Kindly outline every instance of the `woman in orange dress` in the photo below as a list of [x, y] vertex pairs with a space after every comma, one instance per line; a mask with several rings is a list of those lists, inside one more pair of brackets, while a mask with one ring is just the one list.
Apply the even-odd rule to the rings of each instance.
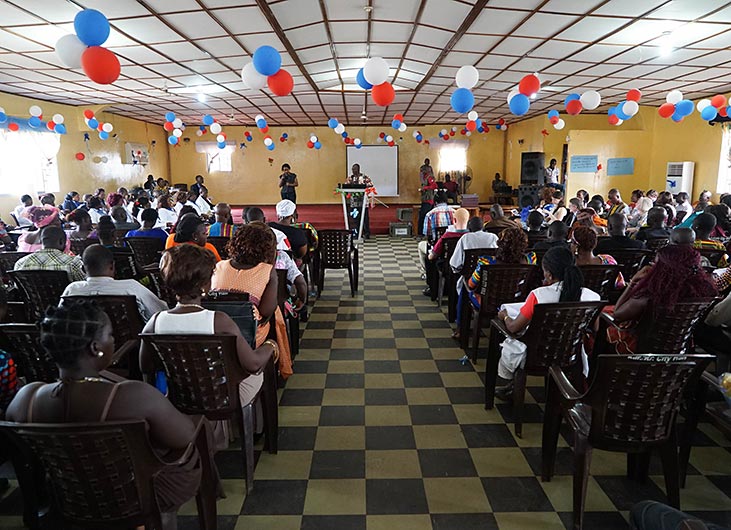
[[212, 252], [215, 257], [217, 262], [221, 262], [221, 257], [216, 249], [212, 244], [207, 242], [207, 227], [203, 220], [194, 213], [189, 213], [182, 216], [176, 225], [175, 233], [168, 236], [165, 247], [167, 249], [174, 247], [180, 244], [186, 243], [195, 244]]
[[273, 317], [276, 328], [276, 340], [279, 347], [279, 369], [283, 379], [289, 377], [293, 372], [285, 321], [277, 303], [278, 281], [275, 268], [276, 252], [276, 237], [270, 227], [260, 222], [253, 222], [239, 228], [229, 242], [227, 248], [231, 259], [218, 261], [212, 280], [212, 290], [247, 293], [255, 307], [255, 315], [260, 323], [257, 328], [256, 341], [257, 347], [265, 341], [270, 331], [270, 325]]

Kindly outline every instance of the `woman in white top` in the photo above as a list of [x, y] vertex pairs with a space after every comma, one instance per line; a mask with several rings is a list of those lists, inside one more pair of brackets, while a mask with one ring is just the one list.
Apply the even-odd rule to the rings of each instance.
[[646, 224], [648, 211], [653, 207], [653, 203], [651, 199], [647, 197], [642, 197], [637, 202], [628, 219], [628, 232], [636, 232], [643, 226]]
[[[564, 247], [554, 247], [547, 251], [542, 260], [542, 265], [544, 277], [544, 286], [534, 289], [529, 295], [526, 301], [520, 308], [516, 316], [512, 317], [508, 315], [508, 310], [502, 309], [498, 314], [498, 318], [504, 321], [506, 327], [511, 334], [517, 334], [522, 332], [530, 325], [536, 304], [583, 301], [582, 302], [601, 300], [600, 295], [589, 289], [582, 287], [583, 281], [582, 273], [575, 263], [575, 259], [570, 250]], [[503, 343], [501, 356], [498, 367], [498, 387], [495, 394], [502, 399], [508, 398], [512, 392], [512, 380], [516, 369], [524, 362], [526, 354], [525, 343], [512, 339]]]
[[177, 222], [178, 214], [173, 208], [170, 203], [170, 194], [163, 194], [157, 199], [158, 221], [163, 227], [169, 225], [173, 225]]
[[[156, 313], [145, 326], [143, 333], [178, 334], [228, 334], [235, 335], [237, 340], [237, 354], [241, 367], [250, 374], [239, 384], [239, 392], [242, 406], [250, 404], [256, 396], [263, 383], [262, 370], [278, 348], [275, 342], [268, 340], [254, 351], [244, 338], [235, 322], [223, 312], [207, 310], [201, 306], [202, 296], [210, 290], [212, 276], [216, 263], [214, 256], [210, 251], [196, 245], [180, 245], [166, 250], [161, 260], [161, 273], [167, 287], [175, 293], [178, 303], [173, 309]], [[154, 371], [154, 350], [144, 343], [140, 350], [140, 366], [145, 374]]]
[[196, 211], [197, 215], [201, 214], [200, 210], [196, 204], [187, 199], [189, 198], [188, 192], [184, 191], [179, 191], [176, 196], [176, 203], [174, 207], [175, 212], [179, 215], [180, 210], [185, 206], [191, 206]]

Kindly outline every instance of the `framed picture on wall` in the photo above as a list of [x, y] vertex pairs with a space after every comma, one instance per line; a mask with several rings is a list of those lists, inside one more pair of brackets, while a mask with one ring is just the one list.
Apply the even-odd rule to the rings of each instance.
[[149, 148], [145, 144], [135, 143], [128, 143], [125, 144], [125, 163], [131, 165], [139, 165], [144, 166], [149, 164]]

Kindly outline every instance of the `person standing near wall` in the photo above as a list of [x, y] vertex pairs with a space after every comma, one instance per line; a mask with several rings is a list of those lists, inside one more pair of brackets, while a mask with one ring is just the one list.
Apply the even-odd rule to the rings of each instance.
[[279, 177], [279, 182], [280, 192], [282, 200], [290, 200], [296, 204], [296, 187], [298, 187], [298, 182], [297, 175], [291, 172], [291, 168], [289, 164], [286, 163], [281, 166], [282, 173]]
[[423, 235], [423, 227], [425, 218], [427, 214], [434, 207], [434, 196], [437, 185], [434, 176], [433, 169], [430, 164], [430, 160], [426, 158], [423, 165], [420, 168], [420, 182], [421, 186], [419, 190], [421, 194], [421, 204], [417, 229], [419, 235]]
[[[352, 224], [357, 230], [360, 225], [360, 218], [363, 206], [363, 201], [369, 201], [367, 193], [351, 193], [350, 203], [351, 213]], [[357, 185], [365, 185], [367, 189], [373, 187], [373, 181], [366, 175], [361, 173], [359, 164], [352, 165], [352, 174], [348, 176], [347, 183]], [[370, 204], [367, 204], [365, 209], [363, 223], [363, 231], [362, 236], [366, 239], [370, 239], [369, 208]]]

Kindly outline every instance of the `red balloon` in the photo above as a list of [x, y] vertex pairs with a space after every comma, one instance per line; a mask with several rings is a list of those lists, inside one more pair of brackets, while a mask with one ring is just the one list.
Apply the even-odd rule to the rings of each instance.
[[560, 118], [556, 116], [554, 116], [549, 119], [549, 122], [554, 125], [558, 123]]
[[313, 148], [314, 147], [314, 143], [312, 141], [308, 141], [307, 143], [307, 147], [309, 148]]
[[718, 94], [720, 95], [716, 95], [711, 98], [711, 105], [716, 108], [719, 109], [726, 106], [726, 97], [722, 95]]
[[265, 127], [260, 129], [261, 132], [266, 134], [267, 132], [268, 134], [269, 129], [268, 125], [266, 126]]
[[489, 126], [485, 125], [483, 125], [483, 131], [485, 134], [489, 132], [490, 130]]
[[281, 137], [279, 138], [280, 142], [284, 142], [286, 139], [283, 137]]
[[84, 153], [80, 152], [78, 152], [75, 154], [75, 158], [80, 161], [82, 161], [86, 158], [85, 157]]
[[476, 130], [477, 126], [475, 121], [473, 120], [469, 120], [466, 124], [466, 128], [468, 131], [472, 131]]
[[52, 120], [47, 122], [46, 126], [48, 130], [53, 131], [55, 128], [56, 124]]
[[281, 69], [275, 74], [267, 77], [267, 83], [270, 90], [277, 96], [286, 96], [290, 94], [293, 88], [294, 82], [292, 77], [285, 69]]
[[97, 130], [100, 132], [103, 131], [103, 123], [99, 123], [98, 128], [97, 126]]
[[388, 81], [383, 83], [372, 88], [371, 94], [373, 102], [378, 106], [386, 106], [390, 105], [393, 101], [395, 97], [395, 92], [393, 87]]
[[664, 103], [659, 107], [658, 112], [660, 116], [664, 118], [668, 118], [674, 114], [675, 110], [675, 105], [671, 103]]
[[15, 132], [19, 130], [19, 125], [16, 123], [11, 123], [8, 125], [8, 129], [11, 131]]
[[398, 113], [393, 116], [393, 120], [397, 120], [403, 122], [404, 120], [404, 118], [402, 114]]
[[619, 121], [619, 120], [618, 116], [614, 115], [610, 115], [609, 117], [608, 115], [608, 122], [613, 125], [617, 125]]
[[244, 136], [246, 137], [251, 136], [250, 130], [249, 132], [248, 130], [244, 132]]
[[384, 132], [380, 132], [382, 133], [379, 133], [379, 137], [383, 139], [386, 136]]
[[173, 123], [171, 122], [165, 122], [163, 126], [165, 130], [169, 132], [173, 131], [174, 127]]
[[100, 84], [113, 84], [118, 78], [121, 71], [121, 66], [118, 59], [115, 54], [107, 49], [100, 46], [91, 46], [84, 51], [81, 58], [82, 68], [85, 74], [93, 81]]
[[455, 135], [455, 130], [454, 132], [453, 130], [449, 132], [449, 136], [452, 137]]
[[631, 89], [627, 92], [626, 99], [626, 100], [631, 101], [639, 102], [641, 98], [641, 91], [637, 89]]
[[726, 108], [725, 106], [718, 109], [718, 115], [722, 116], [723, 117], [727, 117], [727, 106]]
[[573, 115], [578, 115], [583, 110], [583, 106], [579, 100], [571, 100], [566, 106], [566, 110], [568, 114]]
[[94, 117], [94, 113], [92, 110], [88, 109], [87, 109], [85, 110], [84, 111], [84, 115], [86, 119], [90, 119]]
[[392, 147], [395, 145], [393, 141], [389, 142], [388, 141], [388, 145]]
[[460, 129], [460, 133], [461, 135], [465, 135], [467, 131], [466, 129], [462, 129], [461, 131]]
[[540, 81], [537, 76], [532, 74], [524, 76], [521, 80], [519, 84], [519, 92], [527, 96], [530, 96], [536, 93], [540, 90]]
[[498, 124], [502, 126], [505, 124], [505, 120], [502, 118], [501, 117], [498, 121]]

